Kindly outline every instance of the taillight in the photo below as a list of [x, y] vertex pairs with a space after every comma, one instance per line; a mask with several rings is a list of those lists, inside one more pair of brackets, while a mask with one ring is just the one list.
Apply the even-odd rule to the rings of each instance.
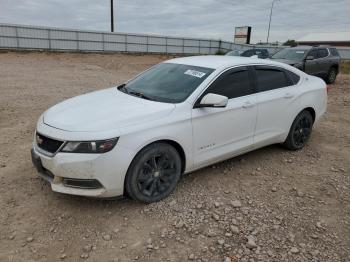
[[327, 94], [328, 92], [329, 94], [330, 89], [330, 85], [326, 85]]

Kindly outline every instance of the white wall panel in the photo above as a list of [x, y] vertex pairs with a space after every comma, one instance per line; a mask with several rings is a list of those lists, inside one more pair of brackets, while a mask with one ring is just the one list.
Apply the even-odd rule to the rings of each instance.
[[71, 40], [77, 40], [77, 32], [68, 31], [54, 30], [50, 30], [49, 35], [50, 33], [50, 38], [53, 39]]
[[18, 37], [35, 38], [42, 38], [47, 39], [48, 37], [48, 30], [44, 29], [40, 29], [34, 28], [33, 29], [29, 28], [22, 28], [20, 27], [17, 29], [18, 33]]
[[166, 38], [154, 37], [149, 37], [148, 42], [149, 44], [162, 45], [166, 45]]
[[51, 40], [51, 49], [68, 50], [76, 50], [78, 49], [77, 45], [77, 41], [61, 40]]
[[107, 42], [120, 42], [125, 43], [126, 41], [126, 36], [121, 34], [104, 34], [104, 40]]
[[14, 27], [4, 26], [0, 26], [0, 36], [16, 36], [16, 28]]
[[17, 40], [16, 38], [4, 37], [0, 37], [0, 47], [4, 47], [8, 48], [13, 47], [17, 47]]

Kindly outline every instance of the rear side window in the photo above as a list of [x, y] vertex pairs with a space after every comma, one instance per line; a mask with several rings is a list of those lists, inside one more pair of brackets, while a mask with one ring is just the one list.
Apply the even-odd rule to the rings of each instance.
[[249, 73], [246, 67], [242, 67], [244, 68], [234, 69], [224, 73], [209, 87], [205, 93], [213, 93], [221, 95], [226, 96], [230, 99], [239, 97], [249, 95], [253, 93], [253, 88], [250, 82]]
[[254, 50], [247, 50], [245, 51], [240, 55], [244, 57], [249, 57], [255, 55], [255, 54]]
[[323, 58], [328, 56], [328, 50], [326, 49], [319, 49], [317, 53], [317, 55], [318, 53], [317, 58]]
[[331, 55], [335, 56], [339, 56], [339, 54], [336, 48], [331, 48], [329, 49], [331, 54]]
[[255, 67], [255, 69], [257, 81], [259, 92], [262, 92], [280, 88], [293, 85], [293, 84], [284, 71], [273, 67], [267, 67], [263, 66], [265, 67]]

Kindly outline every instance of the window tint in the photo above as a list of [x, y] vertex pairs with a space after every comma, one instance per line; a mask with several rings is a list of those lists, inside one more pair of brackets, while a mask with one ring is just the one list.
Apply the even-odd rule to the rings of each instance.
[[328, 52], [327, 49], [319, 49], [318, 52], [318, 58], [323, 58], [328, 56]]
[[313, 56], [316, 60], [317, 56], [317, 50], [313, 50], [311, 51], [306, 55], [309, 56]]
[[226, 96], [230, 99], [233, 98], [249, 95], [253, 93], [253, 89], [251, 83], [250, 85], [249, 72], [245, 67], [241, 69], [234, 69], [227, 72], [220, 76], [209, 88], [205, 93], [213, 93], [221, 95]]
[[331, 48], [329, 49], [331, 54], [331, 55], [335, 56], [339, 56], [339, 54], [336, 48]]
[[269, 55], [268, 51], [264, 49], [255, 49], [255, 54], [258, 55], [259, 58], [267, 58]]
[[244, 57], [249, 57], [255, 55], [255, 54], [254, 50], [247, 50], [245, 51], [240, 55]]
[[271, 67], [256, 67], [256, 71], [257, 83], [259, 90], [259, 92], [263, 92], [266, 91], [280, 88], [292, 85], [291, 81], [288, 79], [284, 71]]

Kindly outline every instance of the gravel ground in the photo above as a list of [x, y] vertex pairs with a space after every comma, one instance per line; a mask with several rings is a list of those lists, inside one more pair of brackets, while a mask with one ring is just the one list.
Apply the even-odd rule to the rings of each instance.
[[350, 261], [350, 75], [340, 75], [330, 91], [328, 113], [324, 119], [316, 125], [309, 143], [303, 150], [295, 152], [286, 151], [278, 145], [270, 146], [198, 171], [183, 177], [174, 193], [167, 199], [159, 203], [144, 205], [127, 199], [117, 200], [96, 200], [53, 193], [48, 184], [39, 179], [31, 163], [29, 152], [36, 121], [41, 113], [50, 106], [69, 97], [121, 83], [150, 66], [168, 58], [163, 56], [76, 54], [18, 53], [0, 53], [0, 221], [0, 261], [199, 261]]

